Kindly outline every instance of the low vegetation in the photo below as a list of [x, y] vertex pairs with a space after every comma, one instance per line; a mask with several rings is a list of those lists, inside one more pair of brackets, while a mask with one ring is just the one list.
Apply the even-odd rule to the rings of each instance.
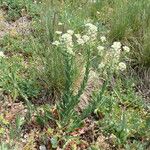
[[150, 46], [149, 42], [150, 36], [150, 0], [54, 0], [1, 0], [0, 3], [0, 150], [85, 150], [148, 150], [150, 147], [150, 117], [149, 113], [150, 109], [149, 103], [150, 97], [149, 87], [150, 69]]

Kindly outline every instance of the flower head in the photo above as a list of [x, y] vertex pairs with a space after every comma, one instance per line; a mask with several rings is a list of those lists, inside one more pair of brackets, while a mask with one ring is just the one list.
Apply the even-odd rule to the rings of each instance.
[[73, 46], [72, 35], [68, 33], [66, 33], [62, 35], [60, 39], [60, 40], [68, 53], [72, 55], [74, 55], [73, 48]]
[[77, 41], [77, 42], [79, 45], [83, 45], [85, 42], [82, 38], [78, 38]]
[[115, 50], [117, 50], [121, 48], [121, 43], [119, 42], [114, 42], [112, 46], [111, 47]]
[[79, 34], [75, 34], [76, 39], [77, 38], [81, 38], [81, 35]]
[[59, 22], [58, 24], [59, 26], [63, 25], [63, 23]]
[[99, 46], [96, 48], [100, 51], [103, 51], [104, 49], [104, 47], [103, 46]]
[[73, 56], [76, 54], [74, 53], [72, 47], [67, 47], [67, 53]]
[[130, 48], [127, 46], [123, 46], [123, 50], [128, 53], [129, 51], [130, 53]]
[[85, 24], [86, 28], [87, 27], [92, 31], [96, 31], [97, 32], [98, 31], [97, 26], [94, 25], [90, 23]]
[[90, 23], [88, 23], [84, 25], [86, 26], [84, 27], [87, 27], [87, 34], [90, 38], [91, 42], [92, 41], [96, 40], [97, 36], [97, 32], [98, 30], [97, 26], [94, 25]]
[[65, 33], [61, 36], [61, 40], [65, 43], [67, 43], [72, 42], [72, 38], [71, 34], [67, 33]]
[[101, 62], [98, 67], [100, 69], [104, 68], [105, 66], [106, 65], [102, 62]]
[[67, 33], [71, 35], [75, 34], [74, 33], [74, 31], [72, 30], [67, 30]]
[[124, 62], [120, 62], [118, 65], [118, 70], [124, 71], [125, 69], [126, 71], [126, 64]]
[[63, 34], [62, 33], [62, 31], [56, 31], [55, 33], [59, 35]]
[[51, 44], [57, 46], [61, 43], [59, 41], [55, 41]]
[[90, 37], [86, 35], [83, 35], [82, 38], [85, 43], [89, 41]]
[[5, 56], [3, 52], [1, 50], [0, 53], [0, 57], [3, 57], [4, 59]]
[[100, 37], [100, 38], [103, 43], [107, 41], [105, 36], [104, 36]]

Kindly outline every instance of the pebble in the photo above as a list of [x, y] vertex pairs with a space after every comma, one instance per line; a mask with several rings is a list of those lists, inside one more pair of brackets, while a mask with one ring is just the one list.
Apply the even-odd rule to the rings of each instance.
[[45, 145], [41, 145], [39, 148], [39, 150], [47, 150]]

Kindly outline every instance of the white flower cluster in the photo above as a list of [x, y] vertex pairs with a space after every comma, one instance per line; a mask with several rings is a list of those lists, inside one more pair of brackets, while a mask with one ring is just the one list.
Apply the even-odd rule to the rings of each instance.
[[126, 70], [126, 64], [124, 62], [120, 62], [117, 67], [117, 69], [122, 71]]
[[130, 53], [130, 48], [127, 46], [123, 46], [123, 50], [128, 53], [129, 51]]
[[77, 42], [79, 45], [83, 45], [91, 42], [92, 41], [96, 40], [97, 38], [97, 32], [98, 30], [96, 26], [90, 23], [86, 23], [85, 26], [87, 30], [86, 34], [82, 35], [78, 34], [75, 34], [76, 39], [77, 37]]
[[63, 34], [62, 33], [62, 31], [56, 31], [55, 33], [59, 35]]
[[102, 42], [103, 43], [107, 41], [105, 36], [104, 36], [100, 37], [100, 38]]
[[114, 42], [112, 46], [111, 45], [111, 49], [112, 47], [111, 52], [114, 58], [114, 61], [117, 63], [119, 60], [121, 52], [121, 46], [122, 46], [120, 42]]
[[[111, 64], [111, 69], [116, 70], [124, 71], [126, 68], [126, 64], [124, 62], [120, 62], [121, 55], [122, 53], [121, 49], [121, 46], [126, 53], [127, 52], [131, 51], [130, 50], [130, 48], [126, 46], [124, 46], [122, 47], [122, 44], [119, 42], [115, 42], [110, 46], [112, 47], [106, 48], [103, 46], [99, 46], [97, 47], [98, 51], [98, 54], [101, 56], [102, 60], [100, 64], [99, 65], [99, 69], [102, 69], [107, 68], [108, 65], [110, 67]], [[103, 42], [107, 40], [104, 37], [103, 40], [104, 38]]]
[[90, 39], [89, 36], [85, 35], [81, 36], [80, 34], [75, 34], [76, 39], [77, 37], [77, 42], [79, 45], [83, 45], [87, 43], [89, 40]]
[[[126, 69], [126, 65], [124, 62], [120, 62], [122, 54], [122, 52], [128, 53], [130, 50], [131, 49], [127, 46], [123, 46], [120, 41], [116, 41], [110, 46], [105, 36], [101, 36], [100, 38], [97, 38], [98, 28], [94, 25], [91, 23], [86, 23], [85, 26], [86, 27], [85, 30], [84, 34], [75, 34], [73, 30], [67, 30], [67, 32], [65, 33], [60, 32], [62, 31], [57, 31], [55, 32], [58, 38], [57, 40], [52, 43], [53, 45], [61, 47], [66, 52], [70, 55], [74, 56], [77, 47], [75, 46], [76, 44], [80, 46], [80, 45], [83, 46], [86, 44], [88, 45], [92, 44], [93, 47], [98, 46], [97, 47], [98, 53], [98, 57], [102, 58], [100, 60], [99, 68], [100, 70], [103, 69], [103, 71], [106, 67], [106, 69], [110, 68], [115, 71], [116, 70], [124, 71]], [[98, 42], [100, 45], [97, 46]]]
[[[91, 42], [92, 41], [97, 39], [97, 32], [98, 30], [96, 26], [90, 23], [88, 23], [84, 26], [87, 27], [87, 33], [83, 35], [79, 34], [74, 34], [74, 31], [72, 30], [67, 30], [67, 32], [65, 33], [60, 32], [62, 31], [56, 31], [55, 34], [59, 36], [59, 40], [54, 41], [52, 44], [56, 46], [59, 46], [64, 47], [69, 54], [74, 55], [73, 47], [75, 43], [73, 43], [73, 36], [77, 37], [76, 38], [76, 41], [78, 45], [83, 45]], [[105, 38], [103, 38], [100, 40], [105, 41]]]
[[54, 41], [52, 44], [56, 46], [57, 46], [61, 43], [58, 41]]
[[62, 34], [62, 33], [63, 32], [59, 31], [54, 32], [59, 35], [60, 35], [59, 40], [60, 41], [57, 40], [52, 43], [53, 45], [57, 46], [61, 45], [62, 46], [66, 49], [67, 53], [72, 54], [70, 55], [74, 55], [73, 48], [73, 43], [72, 36], [74, 33], [74, 31], [72, 30], [68, 30], [67, 33]]
[[60, 40], [64, 45], [68, 53], [74, 55], [73, 48], [72, 34], [73, 33], [69, 34], [71, 33], [65, 33], [61, 36]]
[[119, 42], [114, 42], [112, 46], [111, 47], [115, 50], [117, 51], [118, 50], [121, 48], [121, 43]]
[[85, 24], [85, 27], [87, 27], [87, 36], [89, 36], [91, 41], [93, 41], [97, 39], [97, 33], [98, 29], [97, 26], [94, 25], [90, 23]]
[[4, 58], [5, 56], [3, 52], [1, 50], [0, 52], [0, 58]]
[[64, 24], [61, 22], [59, 22], [58, 25], [61, 26]]

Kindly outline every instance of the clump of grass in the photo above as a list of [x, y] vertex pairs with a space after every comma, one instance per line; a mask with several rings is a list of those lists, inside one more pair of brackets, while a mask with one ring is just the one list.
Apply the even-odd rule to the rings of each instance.
[[114, 15], [110, 16], [112, 17], [111, 20], [113, 20], [109, 23], [111, 24], [110, 31], [110, 39], [113, 40], [126, 40], [130, 43], [129, 44], [133, 45], [133, 56], [132, 56], [135, 60], [137, 59], [136, 63], [142, 65], [149, 67], [149, 50], [147, 44], [148, 46], [148, 36], [149, 38], [148, 32], [150, 23], [149, 18], [150, 18], [149, 15], [150, 3], [147, 1], [127, 0], [129, 1], [115, 1], [113, 8]]
[[150, 24], [149, 26], [146, 30], [145, 32], [147, 33], [144, 34], [143, 45], [144, 43], [143, 50], [143, 54], [142, 52], [143, 59], [140, 61], [144, 62], [141, 64], [145, 64], [143, 65], [149, 67], [150, 65], [150, 42], [149, 44], [150, 38]]
[[[35, 70], [31, 69], [30, 71], [27, 69], [26, 69], [25, 65], [26, 65], [23, 59], [23, 58], [15, 56], [11, 57], [13, 58], [9, 58], [9, 60], [6, 58], [0, 60], [1, 62], [0, 66], [1, 66], [0, 76], [1, 75], [0, 85], [5, 93], [10, 94], [11, 96], [14, 101], [19, 97], [25, 98], [22, 96], [24, 95], [27, 97], [35, 97], [37, 96], [39, 91], [39, 87], [37, 83], [36, 84], [36, 79], [33, 72], [32, 71], [32, 76], [30, 73], [31, 70], [33, 71]], [[27, 73], [24, 73], [25, 72]]]
[[[65, 67], [64, 57], [59, 50], [52, 45], [52, 43], [56, 37], [55, 31], [58, 31], [65, 32], [67, 27], [68, 29], [70, 27], [75, 28], [78, 26], [79, 29], [81, 27], [81, 23], [77, 24], [76, 24], [80, 18], [78, 18], [77, 14], [73, 14], [70, 9], [70, 5], [66, 6], [57, 1], [53, 3], [49, 1], [46, 1], [42, 4], [40, 18], [40, 23], [37, 19], [35, 25], [36, 26], [36, 30], [34, 33], [34, 37], [30, 38], [32, 39], [32, 48], [35, 52], [35, 59], [39, 57], [40, 55], [40, 60], [37, 60], [43, 68], [41, 72], [40, 79], [48, 89], [49, 92], [59, 93], [64, 89], [65, 79], [65, 71], [64, 65]], [[78, 72], [77, 66], [78, 64], [77, 60], [74, 60], [74, 71], [76, 72], [74, 78], [77, 76]], [[60, 9], [58, 8], [61, 4], [62, 8]], [[75, 20], [70, 18], [73, 17], [75, 18]], [[38, 26], [37, 25], [38, 23], [42, 24]]]

